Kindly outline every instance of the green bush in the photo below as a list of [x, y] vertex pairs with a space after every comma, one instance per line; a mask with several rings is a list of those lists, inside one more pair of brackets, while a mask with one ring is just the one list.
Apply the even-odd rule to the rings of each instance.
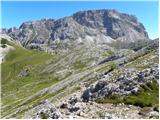
[[81, 90], [81, 88], [82, 87], [78, 86], [74, 89], [77, 90]]
[[115, 63], [111, 63], [110, 67], [112, 71], [113, 70], [117, 68], [117, 66]]
[[99, 118], [104, 118], [104, 114], [102, 112], [98, 111], [97, 113]]
[[111, 96], [110, 96], [102, 98], [99, 98], [95, 101], [98, 103], [104, 104], [107, 103], [111, 103], [116, 104], [124, 102], [123, 101], [123, 97], [117, 96], [118, 95], [113, 95]]
[[142, 107], [150, 107], [156, 105], [154, 104], [158, 104], [159, 96], [159, 87], [157, 82], [153, 80], [152, 82], [145, 83], [147, 84], [140, 87], [142, 88], [138, 91], [138, 93], [134, 95], [131, 95], [125, 98], [124, 102], [127, 104], [131, 104]]
[[48, 119], [49, 115], [45, 113], [42, 112], [41, 115], [41, 119]]
[[4, 44], [2, 44], [1, 47], [3, 48], [8, 47]]
[[1, 44], [6, 44], [7, 42], [7, 40], [3, 38], [1, 40]]
[[158, 105], [154, 107], [153, 110], [159, 112], [159, 105]]

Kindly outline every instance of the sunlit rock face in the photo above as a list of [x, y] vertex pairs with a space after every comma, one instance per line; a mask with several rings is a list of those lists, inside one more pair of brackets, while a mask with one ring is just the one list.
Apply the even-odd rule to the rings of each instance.
[[109, 10], [103, 9], [101, 10], [95, 10], [81, 11], [76, 13], [71, 16], [62, 18], [57, 20], [51, 19], [44, 19], [37, 21], [30, 21], [22, 23], [22, 25], [18, 28], [11, 28], [7, 30], [2, 30], [3, 33], [6, 33], [13, 38], [19, 40], [22, 44], [22, 45], [26, 47], [31, 46], [41, 46], [41, 48], [44, 44], [50, 46], [54, 46], [55, 41], [59, 40], [60, 42], [71, 41], [75, 43], [87, 43], [87, 44], [91, 42], [100, 43], [106, 43], [110, 42], [114, 40], [121, 40], [129, 42], [133, 42], [138, 39], [148, 39], [148, 35], [143, 25], [139, 22], [135, 16], [122, 13], [119, 12], [115, 10]]

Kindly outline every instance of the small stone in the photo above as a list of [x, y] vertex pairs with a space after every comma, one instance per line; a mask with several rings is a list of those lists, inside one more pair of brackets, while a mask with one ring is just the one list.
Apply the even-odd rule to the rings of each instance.
[[112, 119], [111, 115], [107, 112], [105, 112], [105, 119]]

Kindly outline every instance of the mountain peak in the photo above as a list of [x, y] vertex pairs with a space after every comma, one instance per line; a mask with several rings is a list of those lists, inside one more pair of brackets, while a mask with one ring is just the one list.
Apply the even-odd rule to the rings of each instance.
[[36, 21], [31, 21], [25, 22], [18, 28], [20, 29], [13, 29], [12, 31], [8, 31], [8, 35], [16, 39], [17, 39], [25, 46], [32, 43], [37, 44], [49, 44], [54, 43], [55, 40], [64, 40], [62, 41], [69, 40], [78, 41], [80, 38], [83, 43], [85, 43], [87, 38], [92, 38], [93, 40], [91, 41], [106, 42], [107, 42], [113, 39], [115, 40], [132, 41], [132, 42], [138, 39], [148, 39], [148, 35], [142, 23], [138, 22], [138, 20], [135, 16], [122, 13], [112, 9], [101, 9], [99, 10], [94, 10], [80, 11], [76, 13], [71, 16], [62, 18], [57, 20], [51, 19], [44, 19]]

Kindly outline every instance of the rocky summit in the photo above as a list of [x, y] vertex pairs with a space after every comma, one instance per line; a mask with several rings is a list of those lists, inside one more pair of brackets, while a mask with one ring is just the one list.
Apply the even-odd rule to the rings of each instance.
[[89, 118], [94, 119], [98, 118], [105, 119], [148, 119], [159, 118], [159, 48], [159, 38], [152, 40], [149, 38], [144, 26], [138, 20], [135, 16], [119, 12], [115, 10], [101, 9], [103, 10], [94, 10], [80, 11], [70, 16], [59, 19], [44, 19], [36, 21], [32, 21], [24, 22], [19, 28], [1, 29], [1, 39], [0, 49], [2, 52], [0, 56], [1, 68], [2, 68], [1, 73], [2, 78], [1, 83], [2, 92], [1, 93], [1, 118], [14, 118], [37, 119], [58, 119], [71, 118], [84, 119]]

